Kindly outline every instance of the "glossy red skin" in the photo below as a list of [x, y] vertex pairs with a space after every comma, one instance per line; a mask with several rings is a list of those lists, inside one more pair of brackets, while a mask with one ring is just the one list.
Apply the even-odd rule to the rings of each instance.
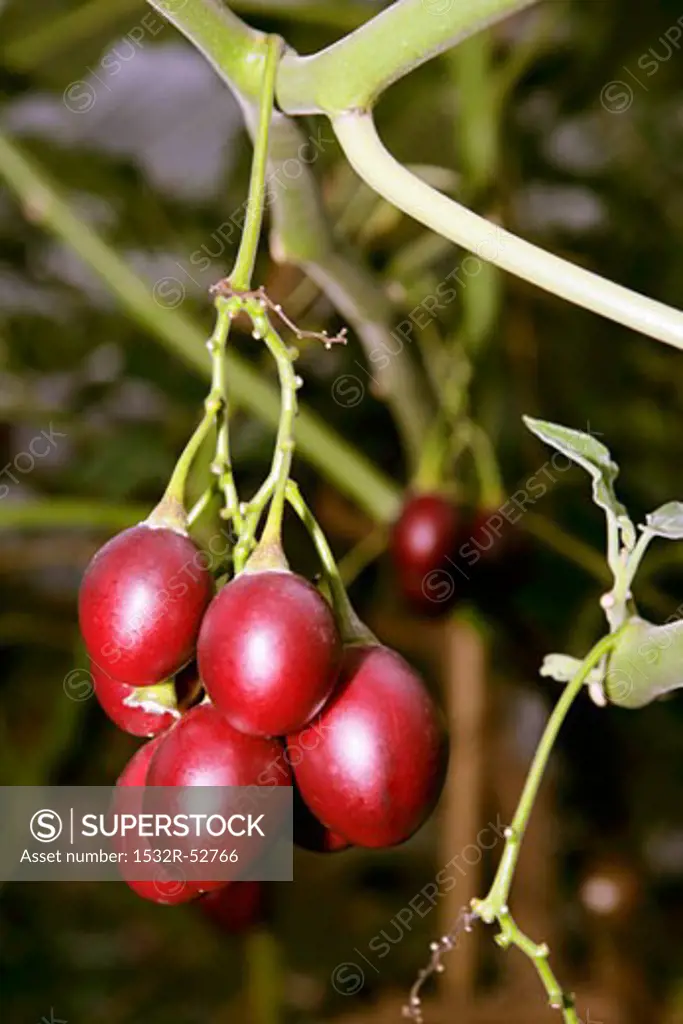
[[[176, 787], [291, 786], [291, 772], [284, 756], [284, 747], [279, 740], [249, 736], [234, 729], [211, 703], [203, 703], [191, 709], [163, 737], [151, 760], [147, 776], [147, 785]], [[248, 858], [257, 855], [247, 839], [238, 838], [229, 840], [224, 841], [237, 850], [241, 865], [248, 863]], [[203, 840], [178, 840], [180, 848], [189, 842], [192, 847], [201, 847]], [[201, 882], [203, 889], [220, 888], [225, 882], [214, 881], [207, 884]], [[208, 841], [213, 849], [216, 844], [215, 840]], [[179, 804], [178, 811], [186, 810]]]
[[[140, 880], [125, 878], [126, 871], [124, 870], [124, 877], [127, 884], [138, 896], [158, 904], [167, 905], [176, 905], [196, 899], [201, 893], [198, 883], [170, 879], [166, 881], [160, 878]], [[159, 736], [142, 746], [132, 757], [117, 780], [117, 786], [128, 787], [140, 787], [146, 784], [149, 765], [162, 737]], [[127, 865], [127, 872], [133, 871], [133, 865]], [[133, 843], [133, 846], [141, 846], [141, 843]], [[142, 800], [140, 800], [140, 812], [142, 809]], [[124, 840], [123, 852], [126, 852]]]
[[406, 600], [417, 609], [428, 614], [440, 614], [450, 607], [457, 591], [458, 573], [449, 560], [453, 557], [459, 537], [460, 517], [459, 510], [451, 500], [437, 493], [424, 493], [408, 499], [392, 531], [390, 548], [401, 591]]
[[235, 881], [220, 890], [209, 893], [198, 900], [196, 906], [220, 931], [230, 934], [237, 934], [247, 931], [261, 923], [266, 915], [266, 893], [264, 883], [256, 881]]
[[144, 737], [153, 737], [169, 728], [177, 721], [178, 716], [170, 710], [158, 712], [138, 706], [125, 704], [126, 700], [134, 699], [138, 688], [129, 684], [113, 679], [92, 663], [91, 672], [95, 695], [102, 709], [112, 722], [123, 731], [135, 736]]
[[290, 572], [275, 571], [241, 575], [225, 586], [212, 602], [204, 618], [198, 643], [198, 665], [207, 693], [233, 727], [253, 736], [278, 736], [297, 730], [309, 721], [322, 707], [334, 688], [341, 658], [341, 642], [332, 611], [324, 599], [308, 581]]
[[278, 740], [249, 736], [233, 728], [216, 708], [209, 703], [202, 703], [188, 711], [164, 737], [152, 759], [146, 784], [161, 786], [206, 786], [291, 785], [291, 772], [284, 758], [284, 747]]
[[442, 789], [447, 761], [447, 739], [442, 718], [421, 680], [404, 659], [386, 647], [349, 647], [345, 654], [338, 689], [314, 724], [287, 740], [301, 752], [294, 768], [296, 783], [309, 809], [326, 827], [362, 847], [382, 847], [396, 845], [408, 839], [428, 817]]
[[312, 813], [306, 805], [295, 786], [293, 798], [293, 837], [295, 845], [312, 852], [321, 853], [331, 853], [338, 852], [348, 849], [352, 844], [344, 837], [326, 828]]
[[166, 528], [154, 528], [141, 524], [116, 535], [94, 556], [85, 573], [79, 595], [79, 622], [89, 655], [99, 668], [120, 681], [135, 685], [148, 685], [162, 681], [178, 672], [193, 656], [202, 617], [213, 593], [213, 583], [200, 552], [188, 537]]

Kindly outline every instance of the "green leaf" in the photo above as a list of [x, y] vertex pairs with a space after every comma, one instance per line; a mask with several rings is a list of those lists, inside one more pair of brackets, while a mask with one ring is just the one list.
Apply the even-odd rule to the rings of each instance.
[[[552, 653], [545, 657], [540, 670], [540, 676], [552, 678], [559, 682], [569, 682], [581, 667], [583, 663], [580, 659], [557, 653]], [[603, 673], [597, 668], [592, 670], [586, 680], [586, 685], [601, 682]]]
[[591, 434], [523, 415], [523, 420], [528, 429], [542, 440], [588, 471], [593, 479], [593, 501], [608, 514], [615, 519], [621, 531], [624, 545], [630, 550], [635, 544], [636, 532], [624, 506], [617, 500], [614, 488], [614, 482], [619, 472], [619, 468], [612, 458], [609, 449]]
[[665, 504], [646, 516], [646, 525], [648, 530], [656, 536], [674, 540], [683, 539], [683, 502], [673, 501]]

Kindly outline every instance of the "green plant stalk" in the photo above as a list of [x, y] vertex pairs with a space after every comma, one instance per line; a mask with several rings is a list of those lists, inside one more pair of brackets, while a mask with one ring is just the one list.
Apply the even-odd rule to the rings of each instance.
[[325, 113], [334, 116], [346, 111], [368, 109], [387, 87], [425, 62], [488, 25], [530, 5], [535, 0], [471, 0], [467, 3], [453, 2], [442, 6], [443, 10], [431, 10], [424, 0], [399, 0], [355, 31], [321, 52], [307, 57], [301, 57], [293, 53], [284, 56], [277, 78], [277, 97], [282, 110], [291, 114]]
[[[230, 446], [230, 408], [226, 366], [226, 349], [232, 318], [230, 308], [219, 297], [216, 301], [217, 319], [216, 328], [209, 344], [209, 349], [212, 359], [212, 381], [211, 392], [220, 398], [220, 409], [221, 417], [217, 434], [215, 455], [211, 468], [223, 496], [225, 506], [221, 513], [224, 518], [232, 520], [237, 531], [241, 530], [243, 524], [239, 498], [234, 478]], [[188, 516], [188, 523], [195, 521], [210, 502], [214, 488], [209, 487], [200, 498]]]
[[351, 112], [333, 118], [333, 127], [348, 159], [359, 175], [379, 193], [422, 223], [493, 264], [573, 303], [679, 349], [683, 349], [683, 313], [611, 282], [540, 249], [493, 224], [433, 189], [413, 175], [386, 150], [378, 135], [371, 115], [361, 112]]
[[[491, 200], [491, 194], [499, 177], [502, 109], [497, 101], [495, 87], [493, 41], [491, 31], [484, 30], [464, 41], [449, 54], [449, 62], [457, 91], [458, 113], [457, 121], [458, 147], [463, 174], [463, 193], [469, 202], [477, 204]], [[478, 274], [469, 276], [461, 291], [463, 315], [461, 332], [454, 339], [453, 349], [462, 345], [463, 353], [457, 352], [458, 358], [474, 360], [486, 343], [490, 341], [501, 311], [502, 301], [502, 285], [500, 271], [492, 264], [479, 261]], [[486, 510], [500, 507], [505, 499], [505, 491], [495, 450], [490, 438], [482, 426], [473, 422], [465, 422], [463, 433], [473, 457], [479, 486], [479, 501]]]
[[201, 517], [205, 511], [209, 508], [215, 496], [214, 486], [212, 482], [204, 491], [197, 500], [188, 513], [187, 518], [187, 523], [188, 527], [192, 527]]
[[184, 448], [176, 464], [160, 504], [169, 502], [184, 509], [185, 487], [190, 468], [202, 445], [215, 425], [217, 415], [222, 406], [221, 398], [212, 389], [206, 399], [204, 414]]
[[[88, 225], [77, 216], [66, 201], [59, 196], [46, 175], [16, 145], [0, 132], [0, 176], [21, 200], [32, 219], [72, 248], [103, 281], [129, 315], [196, 373], [208, 378], [210, 371], [203, 331], [180, 310], [167, 308], [156, 301], [148, 287], [111, 247]], [[300, 454], [319, 469], [334, 484], [374, 518], [380, 521], [391, 521], [397, 513], [400, 501], [400, 489], [314, 413], [301, 408], [297, 423], [297, 443]], [[276, 389], [245, 361], [231, 351], [226, 354], [227, 368], [235, 401], [260, 420], [274, 427], [279, 420], [279, 401]]]
[[339, 626], [343, 642], [347, 644], [360, 643], [376, 644], [377, 640], [367, 627], [361, 622], [351, 604], [342, 579], [341, 574], [324, 532], [306, 503], [296, 483], [291, 480], [287, 483], [286, 494], [287, 499], [297, 513], [312, 539], [321, 562]]
[[180, 30], [191, 37], [193, 41], [220, 75], [227, 73], [243, 95], [255, 101], [259, 101], [268, 51], [267, 38], [264, 33], [252, 29], [219, 0], [185, 0], [177, 4], [164, 0], [146, 0], [149, 4]]
[[290, 474], [295, 446], [294, 433], [294, 423], [297, 413], [297, 391], [302, 382], [295, 374], [293, 354], [273, 328], [264, 310], [253, 301], [246, 306], [254, 326], [254, 336], [262, 338], [276, 363], [281, 391], [281, 413], [270, 476], [274, 483], [273, 492], [266, 521], [260, 543], [265, 547], [281, 548], [281, 534], [287, 484]]
[[480, 489], [480, 498], [482, 506], [486, 509], [497, 509], [504, 503], [506, 494], [494, 448], [486, 432], [478, 425], [472, 422], [468, 426], [468, 444], [475, 463]]
[[255, 544], [254, 539], [262, 514], [273, 493], [276, 481], [272, 467], [268, 476], [252, 499], [247, 503], [244, 513], [243, 526], [235, 548], [233, 558], [235, 573], [239, 573], [243, 568]]
[[[649, 528], [644, 528], [633, 550], [629, 554], [624, 548], [619, 552], [615, 562], [614, 577], [614, 585], [611, 591], [603, 597], [602, 603], [610, 628], [614, 630], [621, 626], [628, 617], [628, 605], [631, 595], [631, 585], [645, 553], [655, 535]], [[618, 529], [615, 524], [612, 529], [619, 536]]]
[[260, 104], [258, 128], [254, 142], [254, 152], [251, 171], [246, 217], [235, 266], [230, 276], [230, 281], [235, 290], [246, 290], [250, 288], [262, 226], [266, 194], [266, 178], [269, 130], [273, 108], [273, 93], [276, 70], [282, 42], [279, 37], [269, 36], [267, 40], [267, 50]]
[[[414, 464], [421, 448], [429, 420], [432, 397], [426, 380], [404, 344], [397, 345], [391, 333], [394, 312], [378, 282], [356, 253], [339, 251], [328, 221], [312, 167], [317, 151], [310, 138], [305, 137], [291, 118], [276, 110], [271, 117], [268, 162], [268, 195], [271, 217], [271, 253], [276, 262], [292, 262], [310, 276], [357, 332], [377, 386], [377, 397], [386, 401], [397, 424], [409, 463]], [[186, 0], [173, 19], [173, 23], [208, 60], [231, 90], [240, 105], [250, 134], [256, 139], [259, 122], [259, 106], [253, 93], [246, 90], [233, 60], [224, 60], [225, 49], [218, 32], [196, 32], [210, 15], [214, 0]], [[337, 145], [331, 132], [329, 139], [319, 134], [318, 139], [327, 145]], [[373, 354], [391, 351], [390, 359], [373, 360]]]
[[574, 1005], [573, 997], [564, 993], [548, 961], [550, 951], [546, 943], [537, 944], [520, 930], [509, 911], [505, 909], [500, 912], [497, 920], [502, 930], [496, 937], [497, 944], [504, 949], [512, 945], [520, 949], [532, 962], [546, 991], [550, 1008], [562, 1010], [564, 1024], [581, 1024]]
[[594, 645], [571, 680], [566, 686], [549, 719], [533, 759], [512, 823], [506, 831], [506, 845], [492, 887], [484, 900], [474, 901], [473, 908], [481, 919], [487, 923], [493, 923], [502, 908], [507, 904], [509, 893], [523, 838], [545, 769], [561, 726], [574, 700], [580, 692], [589, 673], [613, 647], [620, 631], [607, 635]]
[[[161, 506], [169, 502], [184, 509], [186, 482], [192, 465], [202, 445], [217, 422], [218, 415], [222, 413], [222, 420], [218, 428], [216, 453], [211, 468], [224, 492], [227, 513], [226, 518], [234, 518], [237, 530], [241, 527], [241, 515], [232, 472], [229, 441], [229, 416], [225, 362], [226, 345], [231, 323], [231, 310], [223, 304], [217, 303], [217, 318], [215, 328], [207, 346], [211, 355], [212, 367], [211, 387], [205, 402], [205, 413], [187, 444], [176, 465], [162, 500]], [[193, 523], [206, 505], [202, 504], [190, 510]], [[213, 488], [207, 488], [207, 505]], [[189, 517], [185, 515], [185, 521], [189, 525]]]
[[521, 933], [509, 913], [508, 906], [509, 895], [525, 832], [547, 764], [561, 726], [573, 702], [583, 687], [590, 672], [614, 646], [621, 630], [604, 637], [591, 649], [572, 679], [566, 686], [549, 719], [536, 751], [511, 825], [505, 829], [505, 847], [491, 889], [483, 900], [472, 900], [472, 912], [487, 924], [497, 921], [501, 929], [498, 941], [502, 946], [515, 945], [531, 957], [545, 987], [552, 1005], [563, 1009], [565, 1024], [579, 1024], [570, 1000], [562, 995], [547, 962], [549, 951], [546, 945], [537, 945]]
[[464, 41], [452, 50], [448, 57], [457, 94], [458, 111], [457, 118], [459, 164], [464, 177], [464, 190], [468, 201], [475, 200], [492, 185], [500, 162], [499, 155], [500, 134], [499, 127], [500, 110], [495, 87], [496, 81], [493, 66], [493, 42], [491, 32], [484, 30]]

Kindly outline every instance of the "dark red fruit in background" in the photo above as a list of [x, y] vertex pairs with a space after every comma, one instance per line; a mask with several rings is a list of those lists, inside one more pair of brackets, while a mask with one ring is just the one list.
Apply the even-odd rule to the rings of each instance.
[[202, 555], [188, 537], [167, 528], [154, 528], [141, 524], [115, 536], [94, 556], [85, 573], [79, 595], [79, 617], [81, 629], [90, 658], [103, 670], [122, 682], [143, 685], [159, 682], [173, 675], [189, 661], [193, 654], [202, 617], [213, 593], [213, 584]]
[[393, 529], [391, 539], [391, 553], [401, 591], [408, 602], [424, 613], [438, 615], [450, 608], [456, 595], [459, 580], [457, 570], [451, 563], [457, 545], [460, 522], [459, 508], [448, 498], [438, 493], [418, 494], [408, 499]]
[[129, 734], [141, 737], [152, 737], [169, 728], [179, 717], [172, 709], [163, 710], [154, 704], [152, 693], [145, 692], [144, 706], [133, 703], [141, 694], [140, 688], [114, 680], [95, 665], [91, 665], [91, 673], [95, 694], [100, 705], [105, 713], [116, 726]]
[[254, 881], [237, 881], [220, 890], [207, 894], [197, 901], [196, 906], [219, 930], [229, 934], [239, 934], [259, 925], [264, 921], [267, 912], [266, 903], [266, 888], [262, 882]]
[[[346, 838], [326, 828], [312, 813], [306, 805], [295, 786], [293, 797], [293, 837], [295, 845], [312, 852], [321, 853], [328, 853], [339, 852], [348, 848], [352, 845]], [[290, 756], [292, 752], [290, 748]]]
[[[159, 877], [152, 879], [136, 879], [125, 876], [135, 874], [135, 867], [133, 857], [135, 849], [143, 850], [144, 840], [137, 840], [130, 837], [121, 841], [120, 852], [127, 853], [128, 861], [120, 865], [121, 871], [127, 884], [138, 896], [156, 903], [166, 905], [175, 905], [193, 900], [201, 894], [200, 884], [163, 876], [163, 866], [159, 866]], [[162, 737], [157, 737], [141, 747], [132, 757], [117, 780], [116, 785], [122, 787], [141, 787], [146, 784], [149, 765]], [[138, 812], [142, 812], [142, 797], [140, 797]], [[131, 808], [127, 803], [126, 810], [131, 812]]]
[[286, 571], [269, 571], [251, 574], [245, 572], [225, 586], [210, 605], [203, 622], [198, 643], [198, 665], [209, 697], [237, 730], [256, 736], [284, 735], [305, 725], [321, 708], [333, 690], [341, 657], [341, 642], [332, 612], [328, 604], [312, 585], [301, 577]]
[[292, 757], [297, 785], [309, 809], [326, 827], [359, 846], [380, 847], [398, 844], [414, 833], [426, 819], [437, 800], [443, 784], [447, 760], [447, 740], [441, 715], [418, 675], [398, 654], [382, 646], [347, 648], [336, 693], [312, 726], [288, 738], [288, 746], [298, 751], [296, 759]]
[[249, 736], [233, 728], [212, 704], [204, 703], [189, 710], [163, 737], [153, 756], [148, 773], [147, 785], [166, 786], [246, 786], [250, 785], [285, 786], [291, 785], [291, 774], [284, 757], [284, 748], [278, 740]]

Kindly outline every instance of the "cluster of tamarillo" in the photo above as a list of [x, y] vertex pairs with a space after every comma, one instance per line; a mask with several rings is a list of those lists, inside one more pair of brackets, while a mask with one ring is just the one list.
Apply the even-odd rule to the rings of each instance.
[[[436, 803], [445, 778], [447, 739], [442, 716], [420, 677], [398, 653], [379, 643], [351, 614], [342, 627], [327, 599], [315, 585], [290, 570], [282, 557], [256, 557], [217, 590], [211, 563], [162, 502], [147, 520], [113, 537], [97, 552], [86, 570], [79, 594], [79, 624], [90, 659], [95, 693], [106, 714], [123, 730], [149, 739], [131, 759], [117, 782], [122, 786], [295, 786], [294, 842], [312, 851], [331, 852], [352, 846], [385, 847], [404, 842], [422, 825]], [[208, 890], [248, 883], [189, 882], [169, 888], [155, 882], [126, 880], [139, 895], [159, 903], [179, 903], [201, 897]]]

